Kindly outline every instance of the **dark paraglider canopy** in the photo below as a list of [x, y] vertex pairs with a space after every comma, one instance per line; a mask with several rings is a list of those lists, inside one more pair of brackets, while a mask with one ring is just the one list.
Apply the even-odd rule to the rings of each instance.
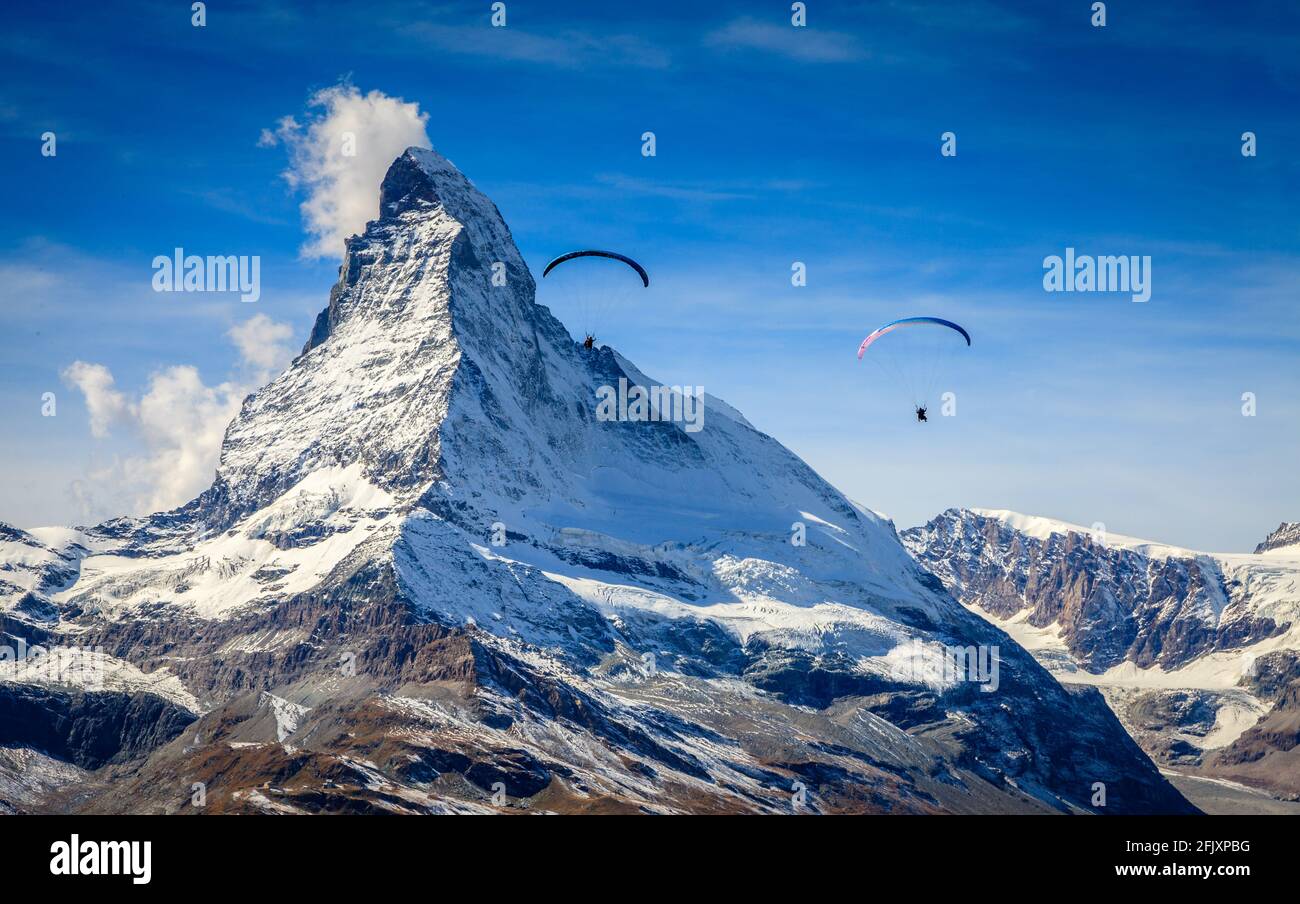
[[543, 272], [543, 279], [557, 266], [567, 261], [584, 257], [601, 257], [623, 262], [637, 272], [646, 288], [649, 288], [649, 278], [645, 269], [638, 263], [630, 257], [614, 252], [592, 249], [569, 252], [556, 258], [547, 264]]
[[544, 294], [553, 310], [560, 312], [576, 335], [585, 337], [582, 345], [588, 349], [594, 348], [596, 335], [611, 332], [611, 323], [625, 322], [630, 315], [625, 305], [632, 297], [649, 289], [649, 275], [643, 266], [631, 257], [617, 252], [593, 249], [570, 251], [550, 261], [542, 271], [546, 289], [539, 288], [539, 303]]

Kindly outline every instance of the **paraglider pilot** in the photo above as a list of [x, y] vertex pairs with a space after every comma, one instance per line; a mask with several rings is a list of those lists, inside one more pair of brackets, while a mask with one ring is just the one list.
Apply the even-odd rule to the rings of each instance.
[[[543, 279], [559, 265], [571, 260], [585, 258], [604, 258], [621, 261], [633, 270], [640, 278], [644, 287], [649, 288], [649, 276], [643, 267], [630, 257], [614, 252], [591, 249], [570, 252], [554, 259], [548, 263], [543, 272]], [[594, 348], [595, 338], [593, 334], [586, 334], [583, 344], [584, 348], [590, 350]]]
[[[920, 316], [904, 318], [887, 323], [873, 331], [866, 337], [858, 348], [857, 356], [860, 361], [869, 348], [882, 337], [901, 327], [908, 327], [926, 324], [944, 327], [956, 332], [964, 339], [967, 346], [971, 345], [970, 335], [963, 327], [951, 321], [936, 317]], [[915, 412], [917, 423], [928, 422], [927, 407], [917, 402]], [[914, 390], [918, 396], [926, 391], [917, 386]]]

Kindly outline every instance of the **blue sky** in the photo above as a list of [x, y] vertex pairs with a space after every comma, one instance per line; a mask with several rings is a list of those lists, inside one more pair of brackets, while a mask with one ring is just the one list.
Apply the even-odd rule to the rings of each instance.
[[[261, 376], [230, 334], [258, 315], [287, 326], [281, 349], [300, 346], [336, 275], [336, 260], [304, 258], [303, 196], [285, 183], [286, 147], [259, 147], [259, 136], [286, 115], [302, 118], [313, 93], [344, 83], [420, 105], [431, 141], [498, 203], [535, 275], [550, 257], [577, 246], [608, 246], [635, 255], [653, 274], [652, 289], [600, 337], [660, 379], [704, 387], [734, 404], [854, 498], [910, 526], [952, 505], [1016, 509], [1207, 550], [1248, 550], [1280, 521], [1300, 519], [1300, 367], [1300, 210], [1300, 10], [1286, 4], [1108, 3], [1106, 28], [1089, 25], [1089, 3], [810, 3], [807, 29], [789, 26], [789, 4], [564, 4], [510, 1], [506, 28], [491, 28], [487, 4], [209, 4], [206, 28], [191, 27], [188, 4], [134, 3], [4, 11], [0, 39], [0, 158], [6, 176], [0, 282], [0, 519], [26, 526], [95, 519], [141, 502], [114, 493], [117, 474], [204, 413], [132, 415], [92, 436], [85, 400], [65, 374], [75, 360], [104, 366], [124, 398], [144, 401], [159, 374], [194, 377], [176, 397], [215, 409]], [[853, 355], [862, 336], [884, 321], [917, 313], [949, 317], [969, 327], [975, 345], [949, 372], [959, 415], [917, 426], [904, 399], [880, 386]], [[178, 246], [197, 253], [260, 255], [263, 298], [247, 306], [234, 295], [153, 293], [151, 259]], [[1136, 305], [1125, 295], [1044, 293], [1042, 259], [1069, 246], [1083, 253], [1152, 256], [1153, 299]], [[808, 264], [808, 286], [790, 286], [790, 263]], [[1258, 157], [1242, 157], [1240, 134], [1257, 133]], [[942, 132], [957, 134], [957, 157], [939, 155]], [[657, 133], [657, 157], [640, 155], [643, 131]], [[40, 135], [56, 132], [58, 156], [42, 157]], [[41, 417], [43, 392], [57, 393], [57, 417]], [[1241, 416], [1241, 393], [1256, 393], [1258, 415]]]

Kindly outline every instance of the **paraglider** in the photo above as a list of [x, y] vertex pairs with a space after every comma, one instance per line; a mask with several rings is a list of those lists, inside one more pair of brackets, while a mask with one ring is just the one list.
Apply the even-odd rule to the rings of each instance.
[[633, 275], [639, 279], [642, 288], [649, 288], [649, 274], [636, 260], [620, 253], [596, 249], [584, 249], [566, 253], [550, 261], [543, 270], [543, 280], [560, 268], [553, 280], [559, 280], [553, 291], [562, 298], [562, 307], [573, 311], [578, 320], [577, 326], [585, 337], [582, 343], [583, 349], [594, 349], [597, 327], [603, 327], [610, 307], [627, 299], [632, 291], [636, 291]]
[[544, 268], [543, 279], [556, 267], [562, 263], [579, 258], [588, 257], [598, 257], [621, 261], [633, 269], [640, 277], [645, 288], [649, 288], [649, 276], [643, 267], [630, 257], [614, 252], [592, 249], [569, 252], [554, 259]]
[[928, 404], [937, 380], [945, 375], [945, 365], [956, 348], [971, 346], [971, 337], [965, 328], [949, 320], [928, 316], [916, 316], [890, 321], [870, 333], [861, 343], [857, 355], [860, 360], [864, 358], [878, 366], [885, 376], [909, 396], [918, 423], [928, 422]]
[[883, 336], [901, 327], [928, 324], [946, 327], [956, 331], [964, 338], [967, 346], [971, 346], [971, 339], [969, 333], [961, 326], [951, 321], [936, 317], [920, 316], [899, 319], [886, 324], [869, 334], [859, 347], [857, 356], [860, 361], [869, 347]]

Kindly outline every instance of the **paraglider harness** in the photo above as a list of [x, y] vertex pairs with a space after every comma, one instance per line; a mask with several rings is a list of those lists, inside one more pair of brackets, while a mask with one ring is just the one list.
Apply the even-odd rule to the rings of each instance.
[[582, 346], [586, 349], [592, 349], [594, 346], [595, 337], [589, 334], [585, 338]]
[[929, 422], [926, 416], [927, 408], [924, 406], [918, 406], [916, 409], [916, 415], [918, 422]]

